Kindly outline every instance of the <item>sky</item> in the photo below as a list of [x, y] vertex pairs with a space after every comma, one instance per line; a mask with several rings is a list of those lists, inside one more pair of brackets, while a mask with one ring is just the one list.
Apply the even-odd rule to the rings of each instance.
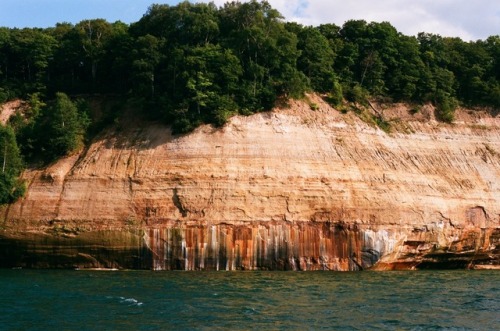
[[[427, 32], [470, 40], [485, 39], [489, 36], [500, 35], [500, 0], [268, 0], [272, 7], [280, 11], [287, 21], [295, 21], [305, 25], [318, 25], [324, 23], [334, 23], [340, 26], [346, 21], [352, 19], [363, 19], [369, 22], [373, 21], [377, 22], [388, 21], [399, 31], [407, 35], [415, 35], [419, 32]], [[0, 25], [12, 28], [35, 27], [47, 28], [62, 22], [77, 23], [84, 19], [103, 18], [110, 22], [120, 21], [130, 23], [138, 21], [152, 3], [164, 3], [175, 6], [180, 1], [170, 0], [37, 0], [0, 0]], [[214, 0], [215, 4], [222, 6], [226, 0]]]

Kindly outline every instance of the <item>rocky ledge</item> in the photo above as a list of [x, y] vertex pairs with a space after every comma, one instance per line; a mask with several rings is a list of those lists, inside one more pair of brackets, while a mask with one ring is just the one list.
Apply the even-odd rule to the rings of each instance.
[[172, 136], [168, 127], [149, 123], [122, 123], [121, 127], [106, 131], [87, 148], [44, 169], [29, 170], [23, 175], [29, 185], [26, 196], [15, 204], [4, 207], [0, 227], [0, 267], [115, 268], [205, 270], [265, 269], [280, 270], [336, 270], [452, 268], [499, 268], [500, 258], [500, 118], [477, 112], [459, 111], [456, 124], [445, 124], [434, 121], [432, 106], [425, 106], [415, 115], [404, 105], [374, 105], [392, 128], [390, 134], [364, 122], [352, 113], [341, 114], [314, 95], [307, 101], [292, 101], [289, 107], [247, 117], [235, 116], [222, 128], [203, 126], [186, 136]]

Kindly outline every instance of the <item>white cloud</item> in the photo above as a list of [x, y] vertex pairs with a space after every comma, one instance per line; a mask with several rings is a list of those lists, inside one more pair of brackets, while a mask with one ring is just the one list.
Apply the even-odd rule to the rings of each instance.
[[[274, 8], [280, 11], [287, 20], [299, 22], [306, 25], [316, 25], [324, 23], [334, 23], [340, 26], [350, 19], [364, 19], [368, 21], [388, 21], [401, 32], [408, 35], [415, 35], [421, 31], [440, 34], [444, 36], [458, 36], [465, 40], [476, 39], [485, 39], [489, 36], [500, 34], [500, 0], [268, 0]], [[152, 2], [174, 5], [182, 0], [70, 0], [0, 0], [0, 25], [11, 27], [46, 27], [53, 26], [58, 22], [69, 22], [76, 23], [84, 19], [101, 17], [111, 21], [120, 20], [129, 23], [139, 20]], [[222, 6], [227, 0], [214, 0], [218, 6]], [[190, 0], [195, 2], [211, 0]]]
[[[324, 23], [334, 23], [341, 26], [346, 21], [352, 19], [363, 19], [367, 21], [388, 21], [399, 31], [408, 35], [415, 35], [419, 32], [426, 32], [439, 34], [445, 36], [455, 36], [466, 40], [485, 39], [489, 36], [500, 34], [500, 1], [496, 0], [365, 0], [269, 0], [270, 4], [282, 13], [288, 21], [296, 21], [306, 25], [316, 25]], [[222, 5], [227, 1], [221, 0], [215, 0], [216, 5]]]

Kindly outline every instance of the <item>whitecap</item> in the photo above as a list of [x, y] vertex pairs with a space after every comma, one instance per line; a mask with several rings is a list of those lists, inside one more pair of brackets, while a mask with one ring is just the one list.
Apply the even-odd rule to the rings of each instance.
[[128, 304], [130, 306], [139, 306], [143, 305], [143, 302], [139, 302], [138, 300], [134, 298], [130, 298], [120, 297], [120, 303]]

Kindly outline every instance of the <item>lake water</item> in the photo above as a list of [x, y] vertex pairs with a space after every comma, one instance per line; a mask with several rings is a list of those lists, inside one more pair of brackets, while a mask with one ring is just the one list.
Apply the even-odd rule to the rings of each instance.
[[259, 330], [500, 330], [500, 271], [429, 271], [407, 272], [354, 272], [348, 273], [326, 272], [187, 272], [10, 270], [0, 270], [0, 330]]

